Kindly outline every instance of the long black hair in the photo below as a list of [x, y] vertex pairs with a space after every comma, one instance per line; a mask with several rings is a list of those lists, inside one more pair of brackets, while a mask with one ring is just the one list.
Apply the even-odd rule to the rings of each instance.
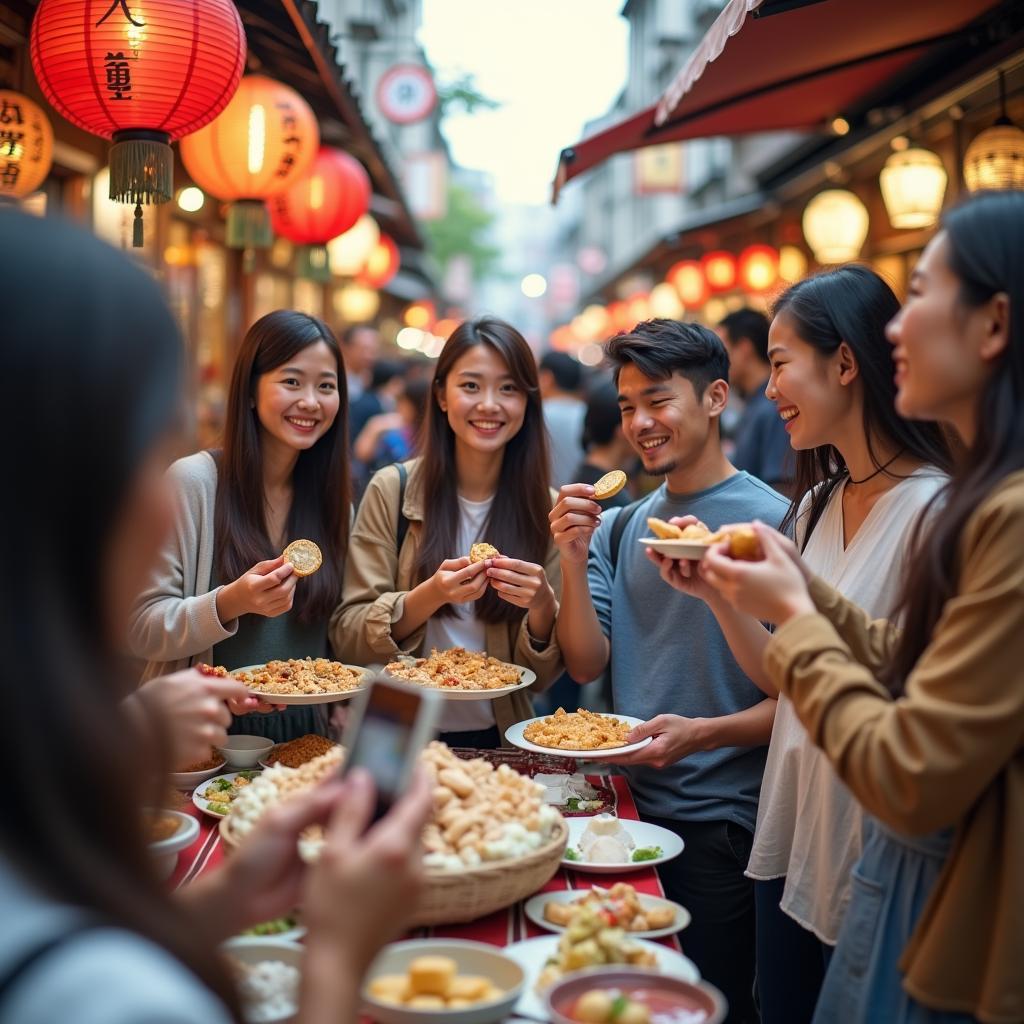
[[[505, 447], [496, 497], [485, 527], [484, 540], [514, 557], [544, 565], [549, 542], [548, 513], [551, 507], [547, 435], [543, 418], [536, 361], [528, 343], [513, 326], [493, 316], [462, 322], [445, 343], [434, 373], [422, 447], [422, 469], [424, 518], [414, 576], [418, 583], [430, 577], [443, 560], [453, 557], [459, 517], [454, 433], [439, 403], [448, 376], [457, 361], [475, 346], [486, 345], [494, 349], [507, 366], [510, 376], [527, 397], [523, 426]], [[522, 618], [523, 610], [499, 598], [491, 587], [476, 604], [476, 613], [484, 622], [509, 622]], [[450, 605], [436, 614], [451, 614]]]
[[173, 318], [152, 278], [122, 255], [75, 226], [5, 210], [0, 211], [0, 278], [3, 282], [3, 355], [9, 382], [4, 409], [15, 434], [6, 447], [6, 497], [0, 504], [0, 533], [18, 547], [0, 590], [0, 647], [3, 651], [4, 741], [0, 746], [0, 770], [8, 783], [0, 825], [1, 856], [25, 882], [59, 903], [82, 908], [107, 924], [128, 929], [162, 946], [184, 963], [231, 1007], [236, 1004], [231, 985], [200, 925], [173, 902], [149, 861], [142, 809], [153, 797], [148, 780], [164, 777], [166, 742], [146, 742], [124, 715], [121, 700], [132, 688], [131, 674], [115, 652], [102, 581], [109, 578], [115, 531], [144, 460], [179, 421], [183, 350]]
[[[899, 310], [899, 302], [889, 285], [876, 273], [863, 265], [851, 264], [813, 276], [793, 285], [776, 301], [772, 317], [787, 316], [799, 338], [825, 357], [833, 355], [845, 341], [857, 361], [863, 396], [863, 426], [869, 454], [874, 468], [882, 468], [874, 445], [879, 441], [913, 459], [947, 471], [950, 467], [949, 447], [941, 428], [933, 423], [904, 420], [895, 410], [896, 387], [892, 348], [885, 336], [885, 327]], [[850, 475], [842, 455], [833, 445], [796, 452], [796, 469], [792, 503], [780, 528], [784, 530], [795, 525], [802, 497], [811, 494], [803, 526], [803, 543], [807, 542], [836, 487]], [[887, 468], [885, 475], [898, 476]]]
[[286, 526], [288, 540], [309, 539], [322, 548], [322, 568], [297, 587], [294, 606], [300, 622], [326, 621], [340, 600], [344, 561], [348, 546], [351, 498], [347, 433], [348, 411], [346, 380], [339, 345], [328, 326], [317, 318], [296, 311], [279, 310], [263, 316], [250, 327], [236, 357], [229, 393], [223, 451], [219, 463], [215, 521], [219, 571], [222, 581], [236, 580], [258, 562], [278, 556], [267, 533], [260, 424], [254, 401], [259, 377], [287, 364], [299, 351], [323, 341], [335, 357], [340, 406], [333, 424], [311, 448], [300, 452], [293, 471], [291, 507]]
[[942, 221], [948, 243], [950, 268], [959, 281], [957, 305], [964, 314], [985, 304], [996, 295], [1004, 292], [1009, 298], [1008, 343], [994, 365], [977, 401], [975, 437], [946, 488], [933, 500], [941, 504], [941, 511], [932, 517], [906, 575], [897, 611], [904, 621], [900, 641], [883, 679], [894, 693], [901, 694], [906, 678], [930, 642], [946, 602], [956, 594], [960, 575], [960, 538], [970, 517], [1007, 475], [1024, 469], [1024, 227], [1024, 193], [998, 192], [980, 195], [948, 213]]

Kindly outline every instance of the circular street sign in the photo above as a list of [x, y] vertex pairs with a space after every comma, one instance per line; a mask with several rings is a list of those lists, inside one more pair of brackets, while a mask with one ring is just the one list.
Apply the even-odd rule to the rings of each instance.
[[385, 117], [396, 124], [409, 124], [424, 120], [433, 110], [437, 101], [437, 93], [432, 76], [424, 66], [413, 64], [398, 64], [387, 70], [378, 82], [376, 96], [378, 107]]

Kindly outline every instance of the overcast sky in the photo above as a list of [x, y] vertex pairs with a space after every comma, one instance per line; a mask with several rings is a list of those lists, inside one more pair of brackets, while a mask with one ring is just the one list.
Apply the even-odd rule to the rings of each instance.
[[445, 81], [460, 72], [472, 72], [482, 93], [502, 102], [502, 109], [446, 118], [445, 131], [455, 160], [462, 165], [492, 173], [501, 203], [547, 203], [560, 149], [579, 139], [586, 121], [604, 114], [624, 85], [627, 63], [627, 24], [619, 15], [624, 0], [424, 0], [421, 41], [439, 77]]

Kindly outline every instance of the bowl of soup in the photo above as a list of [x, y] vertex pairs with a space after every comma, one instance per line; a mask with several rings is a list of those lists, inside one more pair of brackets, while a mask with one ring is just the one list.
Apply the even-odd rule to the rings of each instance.
[[705, 982], [691, 983], [648, 970], [599, 968], [570, 974], [552, 986], [545, 995], [549, 1018], [555, 1024], [721, 1024], [727, 1013], [727, 1003], [719, 991]]

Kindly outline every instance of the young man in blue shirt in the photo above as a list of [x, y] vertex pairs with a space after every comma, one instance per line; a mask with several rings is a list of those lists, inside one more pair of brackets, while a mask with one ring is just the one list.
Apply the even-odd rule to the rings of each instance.
[[593, 486], [578, 483], [563, 487], [551, 515], [552, 535], [561, 553], [563, 593], [556, 629], [567, 670], [578, 681], [594, 679], [610, 664], [614, 710], [645, 719], [653, 744], [622, 762], [643, 818], [677, 832], [686, 842], [682, 856], [660, 869], [666, 892], [691, 910], [693, 921], [682, 938], [684, 947], [705, 978], [722, 990], [730, 1003], [730, 1022], [754, 1022], [754, 908], [752, 883], [744, 874], [752, 841], [759, 791], [775, 706], [742, 672], [707, 604], [666, 586], [638, 540], [649, 535], [648, 516], [674, 521], [692, 515], [714, 530], [724, 524], [759, 519], [774, 526], [780, 523], [789, 502], [763, 482], [733, 467], [722, 453], [718, 421], [728, 397], [728, 357], [720, 338], [701, 325], [654, 319], [610, 340], [605, 351], [614, 369], [623, 429], [648, 474], [665, 478], [660, 488], [631, 507], [608, 510], [593, 500]]

